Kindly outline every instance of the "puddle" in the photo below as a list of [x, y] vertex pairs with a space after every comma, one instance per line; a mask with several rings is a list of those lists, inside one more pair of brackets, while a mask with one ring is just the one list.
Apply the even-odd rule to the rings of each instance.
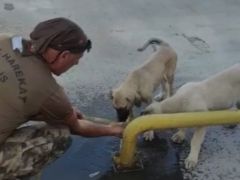
[[135, 179], [140, 180], [160, 180], [164, 179], [173, 180], [183, 180], [179, 165], [179, 153], [181, 150], [180, 146], [176, 146], [169, 141], [169, 137], [164, 132], [156, 138], [151, 142], [146, 142], [140, 139], [137, 148], [143, 161], [144, 169], [139, 171], [129, 172], [121, 173], [123, 172], [114, 172], [112, 166], [112, 156], [118, 149], [118, 144], [119, 142], [117, 138], [110, 137], [94, 138], [82, 138], [74, 136], [73, 139], [73, 143], [69, 150], [60, 158], [48, 167], [46, 169], [43, 175], [43, 180], [55, 179], [62, 180], [80, 180], [78, 179], [87, 180], [131, 180]]
[[179, 158], [180, 146], [177, 146], [171, 143], [169, 140], [168, 134], [162, 132], [161, 135], [159, 133], [153, 141], [149, 142], [143, 141], [145, 140], [140, 139], [138, 145], [138, 149], [142, 161], [144, 166], [144, 169], [136, 171], [130, 172], [118, 172], [116, 173], [112, 171], [104, 175], [100, 180], [130, 180], [134, 179], [141, 180], [166, 180], [164, 179], [173, 180], [182, 180], [182, 174], [180, 170], [179, 163]]

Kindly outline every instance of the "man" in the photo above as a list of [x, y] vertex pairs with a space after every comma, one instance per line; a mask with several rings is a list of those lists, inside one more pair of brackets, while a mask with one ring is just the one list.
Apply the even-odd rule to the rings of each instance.
[[[63, 18], [55, 18], [40, 23], [36, 26], [30, 35], [30, 40], [21, 39], [19, 36], [0, 35], [0, 179], [16, 179], [37, 174], [44, 166], [58, 155], [64, 152], [68, 146], [69, 142], [70, 133], [89, 137], [106, 136], [114, 136], [121, 137], [123, 127], [121, 123], [96, 123], [86, 120], [82, 114], [73, 108], [63, 90], [56, 82], [52, 74], [60, 75], [78, 63], [84, 52], [91, 50], [91, 42], [80, 27], [70, 20]], [[22, 124], [30, 120], [44, 121], [48, 124], [38, 125], [34, 125], [19, 127]]]

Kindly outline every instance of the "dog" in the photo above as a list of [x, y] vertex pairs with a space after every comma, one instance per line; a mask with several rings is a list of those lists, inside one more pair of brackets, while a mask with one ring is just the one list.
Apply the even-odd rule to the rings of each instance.
[[161, 84], [164, 92], [162, 99], [166, 98], [171, 96], [173, 83], [177, 60], [177, 55], [175, 51], [165, 42], [161, 40], [157, 39], [151, 39], [142, 47], [137, 50], [142, 51], [147, 48], [148, 45], [153, 44], [157, 44], [160, 46], [158, 50], [149, 57], [145, 62], [145, 63], [128, 74], [125, 80], [121, 83], [119, 87], [111, 90], [110, 95], [113, 107], [115, 108], [119, 121], [124, 121], [132, 117], [132, 110], [133, 106], [140, 107], [142, 103], [150, 103], [152, 100], [152, 94]]
[[[176, 93], [171, 97], [166, 99], [161, 102], [154, 102], [145, 108], [142, 114], [153, 114], [170, 113], [189, 112], [204, 111], [219, 110], [223, 110], [228, 109], [235, 105], [239, 101], [240, 97], [240, 64], [235, 64], [235, 65], [202, 81], [198, 82], [191, 82], [187, 83], [178, 89]], [[203, 142], [206, 131], [206, 127], [199, 127], [195, 129], [193, 136], [191, 140], [191, 145], [190, 152], [188, 156], [185, 160], [185, 165], [186, 169], [192, 169], [196, 166], [202, 142]], [[180, 130], [171, 137], [173, 142], [180, 143], [184, 140], [186, 131], [186, 129], [178, 129]], [[153, 134], [150, 131], [148, 139], [151, 140], [153, 139]]]

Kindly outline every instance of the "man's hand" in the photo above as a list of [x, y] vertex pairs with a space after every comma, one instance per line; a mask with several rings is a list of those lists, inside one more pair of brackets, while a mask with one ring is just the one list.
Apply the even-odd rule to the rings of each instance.
[[126, 127], [126, 123], [122, 122], [113, 122], [108, 125], [112, 128], [112, 129], [115, 134], [115, 136], [122, 138], [124, 128]]

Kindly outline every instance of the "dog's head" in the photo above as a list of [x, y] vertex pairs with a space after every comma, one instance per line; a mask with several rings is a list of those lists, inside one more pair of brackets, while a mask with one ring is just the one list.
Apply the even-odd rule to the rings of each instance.
[[117, 113], [118, 119], [120, 121], [126, 121], [134, 105], [139, 105], [141, 104], [139, 98], [135, 98], [137, 97], [132, 93], [124, 91], [121, 89], [112, 89], [114, 90], [110, 91], [110, 99], [112, 100], [112, 104], [115, 109]]
[[154, 114], [161, 114], [162, 112], [162, 107], [161, 102], [158, 102], [154, 101], [154, 102], [147, 106], [141, 113], [141, 115]]

